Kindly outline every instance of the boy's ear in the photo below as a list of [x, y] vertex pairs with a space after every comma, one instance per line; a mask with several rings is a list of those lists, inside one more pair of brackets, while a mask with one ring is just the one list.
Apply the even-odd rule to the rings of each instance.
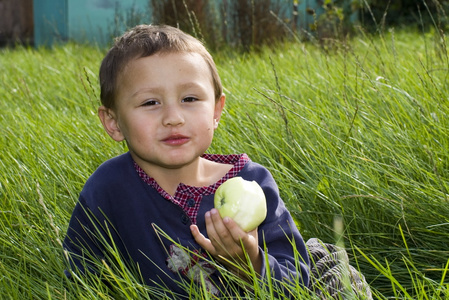
[[100, 106], [98, 110], [98, 115], [105, 130], [111, 138], [118, 142], [123, 141], [124, 137], [119, 127], [117, 117], [115, 113], [112, 109], [107, 108], [104, 106]]
[[214, 120], [215, 122], [214, 129], [217, 129], [220, 118], [224, 108], [226, 99], [225, 94], [222, 94], [219, 99], [220, 100], [217, 100], [215, 104], [214, 115]]

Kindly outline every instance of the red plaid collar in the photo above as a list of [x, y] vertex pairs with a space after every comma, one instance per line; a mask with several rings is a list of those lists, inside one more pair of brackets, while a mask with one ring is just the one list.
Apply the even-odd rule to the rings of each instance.
[[188, 186], [182, 183], [179, 185], [174, 196], [172, 196], [162, 189], [154, 179], [146, 174], [144, 170], [134, 161], [134, 166], [140, 178], [146, 183], [154, 188], [161, 196], [182, 208], [193, 224], [196, 224], [197, 213], [203, 196], [214, 194], [217, 188], [225, 181], [236, 176], [250, 160], [246, 154], [234, 154], [230, 155], [210, 154], [204, 154], [202, 157], [208, 160], [220, 163], [230, 164], [234, 165], [225, 176], [215, 183], [209, 186], [201, 187]]

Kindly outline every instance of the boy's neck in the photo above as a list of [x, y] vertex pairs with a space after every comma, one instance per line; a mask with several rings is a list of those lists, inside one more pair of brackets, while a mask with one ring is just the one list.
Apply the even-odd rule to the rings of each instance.
[[174, 196], [180, 183], [191, 186], [200, 187], [208, 186], [213, 184], [226, 175], [233, 166], [229, 164], [224, 164], [212, 161], [199, 157], [197, 160], [186, 166], [180, 168], [172, 169], [160, 167], [150, 167], [140, 166], [144, 171], [158, 183], [161, 188], [165, 190], [169, 194]]

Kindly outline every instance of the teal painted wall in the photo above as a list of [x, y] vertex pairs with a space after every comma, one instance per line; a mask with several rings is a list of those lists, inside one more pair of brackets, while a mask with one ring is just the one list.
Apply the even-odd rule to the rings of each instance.
[[81, 43], [87, 43], [103, 45], [107, 45], [111, 43], [113, 37], [122, 33], [125, 29], [127, 24], [149, 23], [151, 15], [148, 6], [148, 0], [122, 0], [118, 1], [110, 0], [33, 0], [34, 12], [33, 11], [34, 20], [34, 41], [36, 46], [50, 46], [58, 42], [72, 40]]
[[61, 0], [57, 1], [53, 0], [33, 0], [33, 7], [34, 29], [34, 41], [35, 45], [40, 45], [50, 46], [59, 41], [66, 41], [68, 38], [67, 0]]
[[[33, 0], [34, 12], [34, 40], [36, 46], [50, 46], [57, 42], [71, 40], [81, 43], [97, 44], [102, 46], [110, 45], [114, 37], [123, 33], [125, 29], [140, 23], [151, 23], [150, 0], [37, 0]], [[324, 0], [278, 0], [272, 2], [281, 5], [280, 19], [292, 24], [292, 20], [296, 19], [296, 29], [308, 31], [310, 24], [314, 22], [314, 18], [324, 12], [323, 6]], [[212, 2], [218, 12], [224, 0], [216, 0]], [[227, 22], [232, 22], [232, 12], [226, 12]], [[297, 1], [297, 16], [295, 19], [293, 5]], [[306, 12], [310, 9], [314, 9], [316, 16]], [[357, 19], [357, 15], [352, 15], [353, 21]], [[349, 5], [352, 0], [346, 0], [346, 5]], [[254, 0], [255, 6], [258, 0]]]
[[68, 11], [69, 37], [74, 40], [80, 42], [97, 43], [101, 45], [107, 45], [111, 43], [113, 37], [123, 33], [127, 24], [134, 25], [138, 23], [149, 23], [151, 16], [148, 6], [148, 0], [123, 0], [119, 1], [107, 0], [68, 0]]

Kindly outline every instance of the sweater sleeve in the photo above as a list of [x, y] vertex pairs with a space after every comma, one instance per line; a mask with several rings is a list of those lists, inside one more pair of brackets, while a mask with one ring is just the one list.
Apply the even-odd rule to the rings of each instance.
[[[84, 198], [81, 196], [75, 207], [72, 214], [65, 239], [63, 245], [66, 257], [72, 270], [78, 270], [82, 273], [88, 272], [96, 273], [94, 265], [94, 261], [103, 258], [104, 249], [103, 245], [99, 239], [97, 232], [101, 230], [100, 222], [98, 219], [87, 205]], [[65, 272], [68, 277], [71, 277], [70, 273], [67, 269]]]
[[[122, 249], [121, 241], [112, 225], [110, 218], [114, 216], [111, 210], [109, 200], [114, 198], [110, 196], [116, 192], [110, 186], [115, 186], [112, 174], [123, 173], [122, 163], [117, 164], [115, 159], [105, 163], [96, 170], [88, 180], [80, 194], [79, 199], [72, 213], [63, 245], [64, 252], [69, 264], [71, 270], [77, 270], [84, 274], [87, 270], [91, 273], [97, 273], [95, 266], [98, 266], [100, 261], [107, 258], [111, 245], [117, 246], [118, 248]], [[125, 161], [126, 156], [122, 156], [118, 162]], [[70, 272], [66, 269], [65, 274], [70, 278]], [[112, 173], [114, 167], [119, 170]]]
[[267, 202], [267, 217], [258, 228], [259, 244], [263, 256], [262, 275], [262, 281], [267, 283], [267, 275], [269, 274], [273, 282], [278, 285], [289, 284], [295, 285], [298, 282], [305, 287], [308, 287], [309, 277], [309, 259], [307, 249], [305, 243], [284, 203], [280, 197], [278, 188], [271, 174], [266, 168], [251, 162], [249, 166], [242, 171], [241, 176], [248, 180], [254, 180], [258, 182], [264, 191]]

